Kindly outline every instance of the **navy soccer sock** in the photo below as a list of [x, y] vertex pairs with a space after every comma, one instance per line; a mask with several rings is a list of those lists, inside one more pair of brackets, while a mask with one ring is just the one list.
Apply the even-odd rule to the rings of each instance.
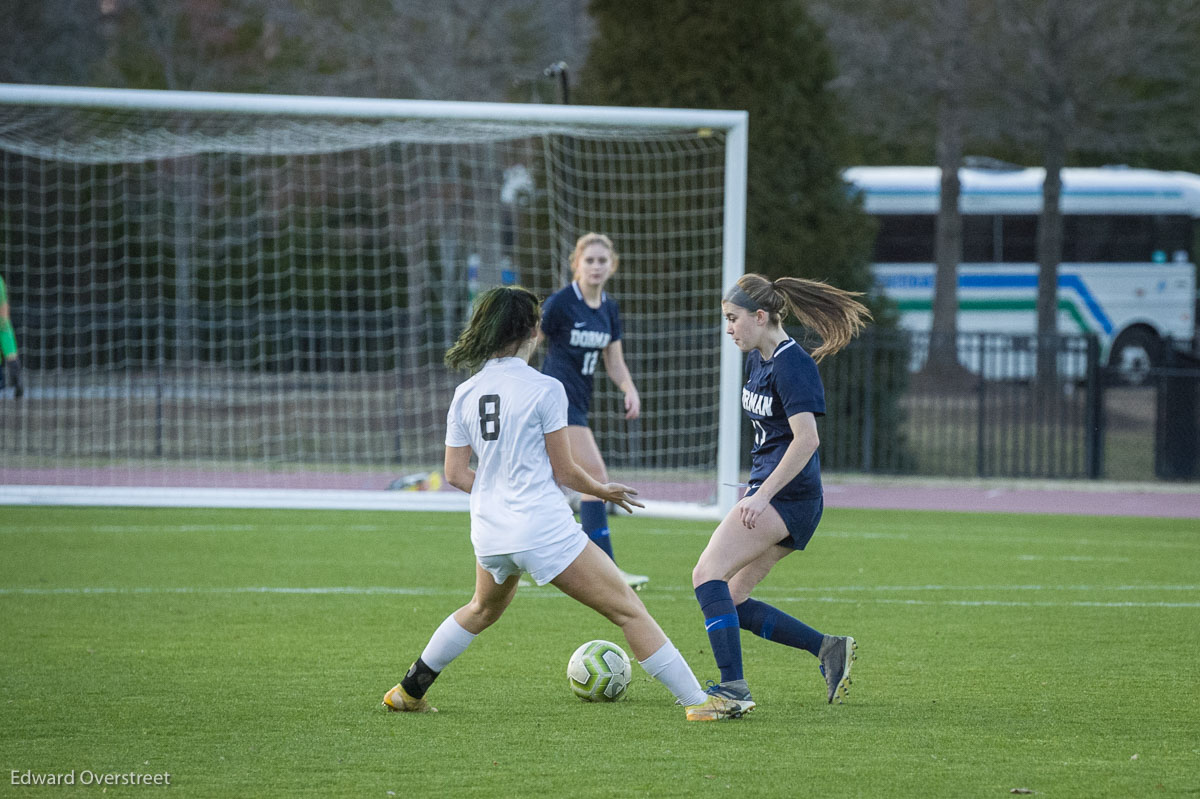
[[614, 557], [607, 521], [607, 513], [606, 504], [601, 501], [585, 501], [580, 503], [580, 521], [583, 529], [590, 539], [598, 545], [610, 558]]
[[740, 631], [738, 614], [733, 603], [727, 582], [720, 580], [711, 580], [695, 588], [695, 594], [705, 619], [705, 625], [715, 659], [721, 675], [721, 683], [743, 679], [743, 668], [740, 641]]
[[768, 604], [752, 599], [748, 599], [736, 607], [740, 627], [749, 631], [767, 640], [811, 652], [815, 657], [818, 653], [823, 639], [823, 634], [791, 616]]

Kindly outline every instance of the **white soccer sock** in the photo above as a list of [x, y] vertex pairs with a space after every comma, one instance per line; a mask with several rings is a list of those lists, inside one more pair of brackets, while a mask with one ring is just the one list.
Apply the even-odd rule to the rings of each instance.
[[668, 640], [657, 651], [644, 661], [640, 661], [640, 665], [653, 677], [665, 685], [675, 696], [678, 704], [689, 706], [701, 704], [708, 698], [697, 679], [677, 648]]
[[463, 628], [451, 615], [446, 618], [433, 634], [421, 655], [421, 660], [432, 670], [439, 673], [456, 658], [465, 651], [476, 636]]

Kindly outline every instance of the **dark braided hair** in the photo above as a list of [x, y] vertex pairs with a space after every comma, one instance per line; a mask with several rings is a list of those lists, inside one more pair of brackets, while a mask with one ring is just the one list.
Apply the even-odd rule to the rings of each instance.
[[475, 369], [490, 358], [514, 355], [522, 343], [529, 339], [538, 324], [540, 315], [540, 302], [532, 292], [520, 286], [501, 286], [484, 291], [477, 299], [469, 322], [454, 344], [445, 354], [444, 363], [451, 368]]

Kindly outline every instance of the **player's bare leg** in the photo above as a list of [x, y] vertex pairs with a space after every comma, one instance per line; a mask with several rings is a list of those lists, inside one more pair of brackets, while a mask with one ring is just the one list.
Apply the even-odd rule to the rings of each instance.
[[640, 661], [649, 657], [669, 639], [650, 615], [641, 601], [623, 579], [615, 563], [592, 541], [570, 565], [550, 583], [568, 595], [595, 610], [620, 627], [633, 653]]
[[[566, 428], [573, 458], [588, 474], [600, 483], [610, 482], [606, 467], [592, 432], [587, 426], [570, 425]], [[615, 562], [607, 527], [607, 505], [597, 497], [581, 494], [579, 498], [580, 504], [580, 518], [589, 537]], [[649, 580], [647, 575], [627, 573], [618, 566], [618, 570], [624, 582], [636, 590], [641, 590]]]
[[[514, 575], [498, 585], [491, 574], [476, 563], [476, 589], [471, 601], [453, 613], [434, 634], [434, 641], [441, 635], [449, 636], [446, 640], [454, 641], [458, 635], [460, 648], [452, 652], [451, 659], [466, 646], [469, 641], [500, 618], [515, 596], [519, 582], [519, 575]], [[413, 663], [404, 679], [385, 694], [383, 705], [392, 711], [407, 712], [438, 712], [423, 697], [439, 673], [419, 659]]]

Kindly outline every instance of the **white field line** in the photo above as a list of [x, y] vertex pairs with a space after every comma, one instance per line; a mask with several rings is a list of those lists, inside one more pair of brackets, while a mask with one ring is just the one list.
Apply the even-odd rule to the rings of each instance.
[[[1132, 602], [1070, 601], [1066, 602], [1036, 601], [964, 600], [931, 600], [874, 598], [865, 600], [829, 597], [797, 597], [794, 601], [847, 604], [862, 604], [977, 607], [1072, 608], [1175, 608], [1200, 609], [1200, 602]], [[779, 597], [774, 601], [788, 601], [788, 597]]]
[[1042, 546], [1051, 545], [1057, 547], [1071, 545], [1091, 547], [1131, 547], [1138, 548], [1151, 547], [1200, 550], [1200, 539], [1180, 541], [1159, 540], [1143, 537], [1118, 538], [1103, 540], [1088, 538], [1065, 538], [1041, 536], [1021, 536], [995, 535], [984, 532], [973, 535], [916, 531], [912, 533], [898, 532], [827, 530], [819, 528], [814, 537], [814, 542], [818, 537], [912, 541], [943, 541], [969, 543], [973, 544], [1004, 545], [1030, 544]]
[[803, 592], [855, 592], [960, 591], [983, 592], [994, 591], [1087, 591], [1200, 591], [1200, 584], [1166, 585], [1150, 584], [1104, 585], [1086, 584], [1064, 585], [1026, 584], [958, 585], [922, 584], [917, 585], [836, 586], [832, 587], [785, 587], [757, 588], [754, 594], [778, 592], [786, 593]]
[[[293, 532], [300, 533], [349, 531], [354, 532], [444, 533], [447, 527], [440, 525], [413, 525], [404, 523], [402, 516], [398, 516], [395, 524], [383, 525], [364, 524], [334, 527], [329, 525], [100, 525], [0, 526], [0, 534], [43, 533], [48, 534], [90, 532], [110, 534], [265, 533]], [[1151, 548], [1200, 550], [1200, 537], [1193, 541], [1170, 541], [1147, 538], [1100, 540], [1085, 538], [1064, 539], [1033, 536], [965, 535], [950, 533], [933, 533], [915, 528], [913, 533], [894, 531], [854, 531], [820, 528], [815, 538], [915, 541], [943, 541], [995, 545], [1073, 546], [1103, 548]], [[706, 538], [712, 534], [710, 529], [652, 528], [629, 532], [634, 535], [675, 535]], [[1125, 562], [1122, 556], [1062, 556], [1019, 553], [1012, 556], [1022, 560], [1085, 560], [1089, 558]], [[465, 523], [462, 527], [464, 539], [469, 528]]]
[[87, 532], [110, 534], [145, 534], [164, 533], [175, 534], [198, 533], [250, 533], [273, 532], [305, 533], [310, 532], [368, 532], [391, 531], [438, 532], [446, 528], [428, 525], [415, 526], [398, 523], [394, 525], [347, 525], [343, 526], [319, 525], [293, 525], [271, 526], [249, 525], [70, 525], [36, 526], [0, 526], [0, 532], [9, 534], [24, 533], [50, 534]]
[[[823, 603], [977, 607], [1021, 607], [1034, 608], [1057, 607], [1094, 608], [1200, 608], [1200, 602], [1132, 601], [1047, 601], [984, 599], [912, 599], [877, 597], [816, 595], [823, 593], [890, 591], [1088, 591], [1092, 592], [1136, 590], [1147, 591], [1197, 591], [1197, 586], [890, 586], [795, 589], [778, 589], [768, 592], [772, 601], [819, 602]], [[251, 586], [247, 587], [166, 587], [118, 588], [92, 587], [30, 588], [0, 588], [0, 596], [39, 596], [228, 595], [260, 594], [267, 595], [392, 595], [437, 597], [446, 596], [467, 597], [470, 589], [454, 590], [413, 587], [393, 587], [379, 586], [289, 587]], [[565, 598], [563, 594], [550, 588], [521, 590], [520, 596], [541, 599]], [[692, 597], [681, 589], [660, 589], [653, 591], [658, 599], [689, 601]]]
[[1049, 555], [1019, 554], [1015, 556], [1017, 560], [1024, 561], [1048, 561], [1126, 563], [1131, 562], [1132, 558], [1117, 556], [1058, 555], [1060, 556]]
[[384, 586], [368, 587], [347, 586], [322, 587], [250, 586], [245, 587], [79, 587], [41, 588], [0, 588], [0, 595], [17, 596], [88, 595], [208, 595], [261, 594], [310, 595], [394, 595], [417, 596], [469, 595], [469, 588], [459, 591], [414, 587], [388, 587]]

